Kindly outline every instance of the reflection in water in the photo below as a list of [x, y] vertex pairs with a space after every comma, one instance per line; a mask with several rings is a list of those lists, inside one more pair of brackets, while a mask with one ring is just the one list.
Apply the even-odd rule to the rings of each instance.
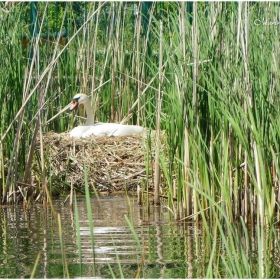
[[[53, 201], [55, 211], [61, 215], [64, 249], [66, 264], [64, 265], [59, 237], [57, 217], [52, 214], [50, 207], [44, 207], [40, 205], [33, 205], [29, 211], [23, 212], [21, 207], [0, 207], [0, 278], [29, 278], [39, 252], [40, 258], [35, 274], [35, 278], [60, 278], [68, 276], [65, 272], [67, 266], [71, 278], [80, 277], [91, 277], [112, 278], [112, 273], [116, 277], [135, 278], [141, 263], [139, 278], [203, 278], [206, 274], [212, 249], [206, 234], [198, 223], [186, 223], [182, 224], [170, 223], [170, 214], [165, 207], [138, 207], [136, 198], [119, 195], [112, 195], [91, 199], [94, 229], [94, 255], [92, 249], [92, 244], [85, 197], [78, 197], [79, 232], [81, 240], [81, 260], [79, 253], [79, 248], [77, 240], [74, 214], [68, 205], [63, 203], [61, 199]], [[133, 225], [142, 247], [138, 247], [134, 237], [125, 219], [125, 214]], [[253, 234], [248, 245], [248, 239], [242, 239], [247, 248], [258, 250]], [[249, 257], [252, 252], [248, 249], [245, 254]], [[277, 277], [277, 272], [273, 275]]]

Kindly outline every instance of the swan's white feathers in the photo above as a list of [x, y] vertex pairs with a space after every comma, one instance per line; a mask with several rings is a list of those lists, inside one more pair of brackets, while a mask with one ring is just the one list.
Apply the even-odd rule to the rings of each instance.
[[140, 126], [132, 125], [124, 125], [116, 123], [97, 123], [84, 132], [82, 135], [83, 138], [91, 135], [100, 136], [127, 136], [136, 134], [140, 134], [144, 133], [144, 128]]
[[88, 95], [82, 94], [76, 94], [73, 99], [73, 103], [70, 109], [71, 111], [75, 108], [80, 104], [84, 104], [87, 116], [87, 120], [85, 125], [78, 126], [73, 129], [70, 133], [70, 137], [79, 138], [83, 138], [87, 137], [91, 135], [100, 136], [126, 136], [138, 134], [146, 134], [146, 129], [140, 126], [132, 125], [124, 125], [116, 123], [98, 123], [94, 124], [93, 118], [93, 114]]

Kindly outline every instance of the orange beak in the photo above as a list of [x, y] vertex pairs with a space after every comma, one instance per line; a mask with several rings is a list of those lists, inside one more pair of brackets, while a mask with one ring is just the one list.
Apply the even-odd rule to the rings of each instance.
[[70, 108], [71, 111], [76, 108], [78, 107], [79, 103], [77, 100], [73, 100], [73, 102]]

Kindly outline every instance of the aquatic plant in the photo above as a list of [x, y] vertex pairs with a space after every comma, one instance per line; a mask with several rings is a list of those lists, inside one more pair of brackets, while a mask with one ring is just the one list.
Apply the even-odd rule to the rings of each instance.
[[[212, 219], [212, 208], [222, 201], [221, 207], [232, 221], [241, 215], [246, 223], [258, 221], [263, 225], [274, 222], [279, 200], [278, 179], [279, 128], [277, 123], [279, 104], [278, 64], [279, 56], [276, 25], [277, 15], [275, 3], [235, 3], [231, 2], [193, 3], [154, 3], [148, 7], [148, 13], [140, 13], [145, 8], [141, 2], [135, 6], [123, 2], [113, 3], [89, 3], [84, 6], [84, 15], [77, 20], [77, 12], [71, 3], [65, 5], [64, 14], [60, 18], [59, 31], [68, 26], [68, 40], [57, 39], [42, 45], [40, 38], [51, 4], [39, 4], [38, 37], [28, 37], [29, 44], [22, 46], [22, 35], [27, 33], [27, 24], [22, 18], [28, 7], [21, 3], [9, 9], [3, 7], [1, 14], [4, 20], [0, 30], [1, 52], [2, 57], [0, 99], [2, 104], [0, 132], [1, 136], [0, 166], [1, 172], [1, 203], [13, 203], [20, 199], [41, 198], [47, 202], [52, 175], [48, 168], [43, 142], [44, 133], [53, 130], [58, 133], [72, 128], [73, 116], [67, 113], [43, 126], [46, 122], [70, 102], [75, 92], [85, 92], [91, 96], [96, 121], [123, 121], [165, 131], [166, 138], [157, 137], [157, 147], [155, 155], [147, 151], [147, 159], [155, 158], [155, 186], [159, 180], [164, 186], [156, 189], [155, 203], [159, 203], [160, 195], [167, 196], [170, 208], [176, 219], [189, 217], [200, 218], [201, 211], [205, 211], [205, 216]], [[32, 185], [32, 165], [36, 154], [41, 175], [40, 187]], [[271, 25], [261, 19], [270, 19]], [[13, 32], [8, 32], [13, 25]], [[79, 122], [75, 116], [74, 123]]]

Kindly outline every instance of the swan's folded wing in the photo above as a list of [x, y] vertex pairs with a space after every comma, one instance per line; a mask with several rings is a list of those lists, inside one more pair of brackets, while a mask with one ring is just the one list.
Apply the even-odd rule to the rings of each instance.
[[107, 136], [114, 132], [120, 124], [108, 123], [97, 123], [89, 128], [88, 130], [84, 132], [82, 136], [83, 138], [87, 137], [91, 135], [98, 136]]
[[74, 128], [74, 129], [70, 131], [70, 137], [77, 138], [81, 138], [83, 134], [84, 133], [88, 130], [89, 130], [91, 126], [85, 126], [81, 125], [83, 126], [78, 126]]
[[144, 134], [146, 129], [140, 126], [132, 125], [119, 125], [114, 132], [113, 130], [111, 136], [124, 136]]
[[146, 130], [146, 129], [140, 126], [130, 125], [124, 125], [116, 123], [98, 123], [92, 126], [82, 134], [82, 138], [87, 137], [91, 135], [100, 136], [126, 136], [138, 134], [144, 134]]

